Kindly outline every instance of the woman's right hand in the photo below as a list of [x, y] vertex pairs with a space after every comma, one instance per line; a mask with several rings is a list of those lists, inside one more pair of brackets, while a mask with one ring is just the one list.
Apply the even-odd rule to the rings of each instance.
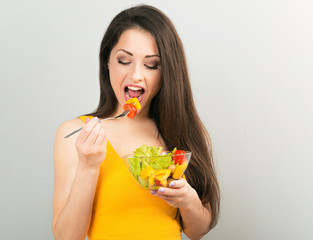
[[96, 116], [90, 120], [87, 118], [85, 122], [86, 123], [76, 141], [76, 147], [80, 164], [84, 167], [90, 169], [99, 169], [101, 164], [105, 158], [106, 154], [106, 150], [107, 138], [104, 129]]

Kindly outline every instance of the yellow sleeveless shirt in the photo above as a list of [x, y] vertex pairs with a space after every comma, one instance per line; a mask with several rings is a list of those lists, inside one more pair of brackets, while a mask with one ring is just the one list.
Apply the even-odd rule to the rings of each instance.
[[[142, 188], [136, 181], [127, 168], [123, 160], [115, 151], [109, 141], [107, 143], [107, 151], [106, 156], [101, 166], [95, 194], [91, 220], [90, 227], [87, 235], [89, 240], [177, 240], [181, 240], [181, 229], [177, 215], [178, 209], [170, 206], [163, 200], [158, 197], [151, 195], [149, 191]], [[88, 117], [78, 117], [84, 121]]]

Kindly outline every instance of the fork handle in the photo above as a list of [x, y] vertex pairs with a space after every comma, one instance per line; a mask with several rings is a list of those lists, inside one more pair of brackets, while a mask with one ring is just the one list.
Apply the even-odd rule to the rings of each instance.
[[64, 138], [67, 138], [80, 131], [84, 128], [82, 127], [78, 129], [65, 136]]
[[[100, 121], [107, 120], [117, 119], [125, 116], [129, 113], [129, 110], [125, 110], [123, 113], [115, 117], [105, 118], [100, 120]], [[78, 129], [65, 136], [64, 138], [67, 138], [82, 130], [84, 128], [82, 127]]]

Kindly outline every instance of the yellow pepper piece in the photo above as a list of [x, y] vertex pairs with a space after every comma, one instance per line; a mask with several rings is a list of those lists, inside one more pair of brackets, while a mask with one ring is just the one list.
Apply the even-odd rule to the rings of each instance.
[[151, 176], [152, 174], [153, 176], [154, 170], [151, 166], [147, 166], [145, 169], [140, 172], [140, 175], [142, 179], [146, 179], [146, 178]]
[[181, 177], [184, 171], [187, 167], [187, 163], [185, 161], [183, 164], [179, 165], [177, 165], [176, 169], [173, 175], [173, 178], [178, 179]]
[[153, 179], [155, 178], [154, 175], [151, 175], [149, 178], [149, 185], [152, 186], [155, 184], [155, 180]]
[[168, 169], [160, 169], [155, 171], [155, 175], [159, 175], [166, 174], [171, 171]]
[[166, 179], [161, 181], [160, 180], [161, 185], [165, 186], [166, 188], [167, 184], [167, 180]]
[[162, 170], [158, 170], [154, 172], [155, 178], [159, 180], [161, 182], [167, 179], [169, 176], [171, 172], [171, 170], [169, 169], [160, 169]]
[[136, 108], [137, 110], [141, 109], [141, 106], [137, 98], [132, 98], [128, 100], [127, 99], [126, 104], [133, 104]]

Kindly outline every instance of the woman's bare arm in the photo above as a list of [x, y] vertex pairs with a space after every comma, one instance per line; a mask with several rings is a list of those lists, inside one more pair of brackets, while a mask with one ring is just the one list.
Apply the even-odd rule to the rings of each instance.
[[64, 123], [58, 128], [55, 141], [54, 151], [55, 179], [53, 203], [53, 233], [56, 240], [63, 239], [79, 240], [84, 239], [89, 228], [91, 216], [93, 201], [101, 163], [105, 157], [106, 149], [106, 139], [104, 131], [99, 122], [93, 120], [86, 124], [80, 134], [64, 140], [64, 136], [73, 130], [82, 126], [81, 120], [71, 120]]
[[185, 207], [181, 207], [180, 209], [180, 213], [183, 220], [184, 229], [183, 230], [187, 237], [188, 236], [191, 240], [201, 239], [204, 235], [208, 233], [210, 229], [211, 218], [211, 214], [209, 210], [209, 205], [208, 207], [204, 207], [197, 194], [192, 203]]

